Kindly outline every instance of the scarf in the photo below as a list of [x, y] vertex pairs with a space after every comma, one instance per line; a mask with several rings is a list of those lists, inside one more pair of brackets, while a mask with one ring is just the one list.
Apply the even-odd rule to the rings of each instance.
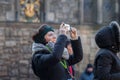
[[[40, 43], [33, 43], [32, 46], [32, 56], [35, 52], [45, 50], [52, 52], [54, 49], [54, 43], [53, 42], [49, 42], [45, 45], [44, 45]], [[69, 58], [69, 54], [66, 48], [65, 47], [62, 55], [62, 59], [63, 58], [66, 60], [70, 59]]]

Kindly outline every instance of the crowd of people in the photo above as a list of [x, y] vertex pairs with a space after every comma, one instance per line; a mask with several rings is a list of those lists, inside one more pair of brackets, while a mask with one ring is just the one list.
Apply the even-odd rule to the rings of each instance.
[[[83, 51], [81, 41], [81, 39], [79, 35], [78, 37], [77, 30], [75, 27], [66, 26], [65, 23], [60, 24], [59, 35], [55, 34], [54, 29], [50, 26], [46, 24], [40, 26], [38, 30], [34, 35], [32, 38], [34, 42], [33, 41], [32, 48], [32, 67], [34, 74], [40, 78], [40, 80], [76, 80], [75, 76], [74, 65], [79, 62], [82, 61], [83, 57]], [[99, 48], [99, 50], [96, 55], [94, 62], [94, 65], [93, 65], [89, 63], [86, 68], [85, 70], [80, 76], [79, 80], [120, 80], [120, 60], [118, 56], [117, 55], [120, 51], [120, 27], [119, 25], [115, 20], [108, 25], [104, 27], [103, 27], [96, 33], [95, 40]]]

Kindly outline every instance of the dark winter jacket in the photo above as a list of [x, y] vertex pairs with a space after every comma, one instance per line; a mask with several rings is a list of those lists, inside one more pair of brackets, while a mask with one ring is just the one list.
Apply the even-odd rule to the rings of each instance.
[[94, 73], [88, 74], [85, 72], [83, 72], [80, 77], [80, 80], [93, 80], [94, 75], [92, 74]]
[[94, 77], [93, 72], [94, 71], [90, 71], [87, 69], [92, 68], [93, 68], [92, 64], [88, 64], [85, 70], [81, 75], [79, 80], [93, 80]]
[[[62, 56], [65, 45], [67, 38], [65, 35], [60, 35], [58, 38], [56, 43], [55, 44], [54, 49], [51, 54], [49, 51], [50, 50], [48, 50], [45, 48], [44, 47], [46, 46], [42, 45], [44, 46], [42, 50], [42, 46], [40, 51], [40, 49], [39, 49], [36, 51], [35, 52], [33, 55], [32, 60], [32, 68], [34, 72], [40, 79], [41, 80], [67, 80], [71, 79], [71, 77], [68, 72], [60, 63], [61, 59], [62, 61]], [[74, 55], [70, 56], [69, 60], [67, 60], [67, 64], [70, 65], [72, 65], [82, 60], [83, 55], [81, 43], [80, 38], [77, 40], [73, 40], [71, 41], [74, 53]]]
[[119, 26], [114, 25], [110, 25], [106, 27], [104, 27], [97, 32], [99, 33], [97, 33], [95, 38], [96, 42], [100, 49], [97, 54], [95, 59], [94, 66], [94, 80], [120, 80], [120, 60], [118, 56], [117, 55], [117, 54], [120, 50], [120, 46], [119, 39], [120, 35], [119, 34]]

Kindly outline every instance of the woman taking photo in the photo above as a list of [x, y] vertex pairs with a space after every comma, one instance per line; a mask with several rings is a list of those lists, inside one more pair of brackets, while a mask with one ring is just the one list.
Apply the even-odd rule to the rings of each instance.
[[72, 29], [68, 32], [70, 32], [72, 48], [73, 48], [73, 53], [75, 53], [71, 56], [70, 57], [65, 47], [66, 42], [67, 38], [67, 35], [66, 37], [68, 30], [64, 28], [66, 27], [63, 22], [63, 24], [60, 25], [59, 34], [59, 35], [56, 39], [56, 34], [54, 32], [53, 28], [51, 26], [47, 25], [43, 25], [39, 28], [37, 33], [33, 36], [33, 40], [34, 42], [32, 46], [33, 55], [32, 58], [32, 68], [34, 72], [40, 79], [41, 80], [72, 80], [75, 78], [69, 73], [68, 68], [69, 65], [73, 65], [77, 63], [82, 60], [83, 56], [83, 54], [81, 42], [80, 37], [78, 37], [77, 32], [78, 31], [74, 28], [70, 28]]

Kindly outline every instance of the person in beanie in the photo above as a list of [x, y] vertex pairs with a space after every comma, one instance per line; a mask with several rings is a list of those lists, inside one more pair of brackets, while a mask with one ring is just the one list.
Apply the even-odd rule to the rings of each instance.
[[93, 72], [93, 65], [91, 64], [87, 64], [87, 66], [84, 72], [81, 74], [80, 79], [81, 80], [93, 80], [94, 77]]
[[[73, 52], [70, 40], [68, 39], [66, 42], [65, 48], [66, 48], [69, 54], [69, 56], [72, 56], [73, 54]], [[75, 78], [74, 71], [74, 65], [70, 65], [69, 67], [68, 65], [68, 69], [71, 75]]]
[[65, 46], [67, 38], [66, 34], [68, 31], [68, 30], [64, 28], [64, 23], [60, 25], [60, 28], [58, 37], [56, 39], [56, 34], [54, 32], [53, 28], [51, 26], [47, 25], [43, 25], [39, 28], [37, 33], [33, 36], [33, 42], [34, 40], [32, 47], [32, 68], [36, 76], [37, 76], [41, 79], [39, 80], [72, 80], [72, 76], [70, 74], [68, 70], [68, 66], [71, 65], [75, 64], [82, 60], [83, 56], [83, 54], [81, 42], [80, 37], [77, 36], [77, 30], [75, 28], [71, 28], [70, 34], [71, 38], [71, 42], [74, 54], [72, 55], [74, 56], [69, 56], [69, 55], [66, 48], [65, 50]]
[[95, 39], [96, 43], [100, 49], [97, 53], [96, 58], [95, 56], [94, 69], [94, 80], [120, 80], [120, 59], [117, 55], [118, 52], [119, 54], [120, 50], [120, 28], [119, 24], [115, 21], [112, 22], [107, 26], [100, 29], [97, 33], [95, 37]]

